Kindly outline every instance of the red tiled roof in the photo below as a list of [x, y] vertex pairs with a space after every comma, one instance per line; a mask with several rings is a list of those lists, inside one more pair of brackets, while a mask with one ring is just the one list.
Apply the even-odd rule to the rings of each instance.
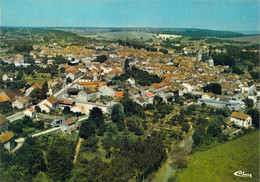
[[4, 143], [8, 141], [12, 138], [14, 137], [14, 133], [11, 131], [6, 133], [5, 133], [1, 135], [0, 134], [0, 139], [1, 143]]
[[147, 91], [146, 96], [149, 98], [155, 97], [154, 96], [152, 93], [148, 92]]
[[46, 99], [48, 101], [52, 104], [54, 104], [60, 101], [56, 98], [54, 97], [50, 97]]
[[244, 119], [244, 120], [249, 117], [249, 115], [241, 113], [235, 112], [234, 111], [231, 115], [231, 117], [237, 118], [240, 119]]
[[123, 98], [123, 92], [116, 92], [115, 97], [118, 97]]

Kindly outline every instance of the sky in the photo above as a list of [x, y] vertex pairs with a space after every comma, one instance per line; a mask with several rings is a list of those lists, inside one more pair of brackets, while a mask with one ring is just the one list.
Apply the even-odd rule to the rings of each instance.
[[218, 30], [243, 31], [259, 31], [259, 0], [0, 0], [0, 26], [7, 26], [34, 27], [153, 27], [190, 28], [198, 28]]

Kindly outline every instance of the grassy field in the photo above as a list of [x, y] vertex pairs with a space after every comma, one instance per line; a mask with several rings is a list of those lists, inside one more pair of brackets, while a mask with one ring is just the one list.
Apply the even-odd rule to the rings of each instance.
[[143, 39], [143, 40], [147, 40], [151, 39], [156, 40], [160, 40], [156, 38], [152, 35], [157, 35], [155, 34], [143, 32], [133, 31], [117, 31], [115, 32], [98, 32], [95, 34], [94, 35], [92, 34], [89, 35], [84, 32], [76, 32], [80, 35], [87, 37], [92, 37], [100, 40], [104, 39], [108, 40], [121, 39], [127, 39], [125, 38], [133, 39], [137, 39], [141, 40], [141, 36]]
[[236, 37], [234, 38], [224, 38], [224, 40], [229, 40], [238, 41], [242, 41], [249, 42], [253, 44], [259, 44], [260, 39], [260, 35], [253, 35], [251, 36]]
[[35, 73], [35, 77], [29, 76], [25, 76], [24, 79], [25, 77], [25, 81], [29, 82], [29, 81], [34, 83], [38, 83], [42, 85], [43, 85], [45, 81], [47, 81], [51, 80], [51, 75], [48, 73]]
[[[230, 182], [235, 181], [258, 181], [259, 175], [259, 130], [258, 130], [251, 133], [226, 143], [202, 152], [197, 152], [193, 155], [191, 160], [188, 165], [185, 169], [179, 171], [177, 178], [177, 181], [184, 182], [219, 182], [226, 181]], [[243, 171], [247, 174], [252, 174], [252, 178], [246, 178], [234, 176], [234, 172], [239, 171], [239, 170]]]

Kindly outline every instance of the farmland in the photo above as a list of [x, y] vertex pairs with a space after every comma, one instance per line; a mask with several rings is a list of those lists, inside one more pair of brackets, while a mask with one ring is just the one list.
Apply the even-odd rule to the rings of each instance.
[[224, 40], [230, 40], [237, 41], [246, 42], [250, 42], [252, 44], [258, 44], [259, 42], [260, 35], [251, 35], [249, 36], [238, 37], [230, 38], [224, 38]]
[[[187, 167], [179, 172], [177, 179], [179, 182], [186, 181], [184, 182], [193, 181], [212, 181], [210, 182], [219, 181], [230, 181], [228, 182], [237, 181], [258, 181], [258, 175], [259, 163], [255, 161], [259, 161], [259, 151], [258, 153], [259, 145], [259, 130], [258, 130], [251, 133], [241, 137], [234, 140], [202, 152], [197, 152], [193, 155], [191, 160]], [[234, 172], [239, 171], [239, 170], [243, 171], [247, 174], [252, 174], [252, 178], [242, 178], [234, 176]]]

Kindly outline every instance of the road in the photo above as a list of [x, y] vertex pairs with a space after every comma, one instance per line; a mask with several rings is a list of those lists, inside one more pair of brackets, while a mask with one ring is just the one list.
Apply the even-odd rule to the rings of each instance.
[[[36, 137], [49, 133], [60, 130], [60, 127], [54, 127], [56, 128], [51, 128], [51, 129], [40, 132], [32, 135], [31, 137]], [[11, 151], [13, 152], [20, 148], [24, 142], [25, 140], [25, 138], [18, 138], [20, 139], [16, 139], [15, 142], [17, 142], [17, 146]]]
[[14, 120], [22, 119], [20, 118], [24, 117], [24, 112], [20, 112], [16, 113], [12, 115], [7, 117], [7, 119], [11, 122], [16, 121]]
[[[64, 91], [72, 86], [72, 83], [71, 83], [67, 85], [59, 91], [53, 95], [54, 97], [58, 98]], [[81, 76], [73, 81], [73, 82], [77, 82], [85, 75], [83, 75]]]
[[236, 133], [242, 130], [240, 129], [239, 129], [235, 131], [230, 134], [231, 135]]

